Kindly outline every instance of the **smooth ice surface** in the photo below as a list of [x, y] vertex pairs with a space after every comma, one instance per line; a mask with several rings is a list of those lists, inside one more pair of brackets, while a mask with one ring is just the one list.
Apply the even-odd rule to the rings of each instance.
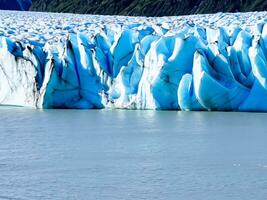
[[220, 199], [227, 200], [265, 200], [267, 195], [267, 170], [266, 125], [267, 115], [263, 113], [234, 113], [200, 112], [130, 111], [120, 110], [116, 111], [52, 110], [13, 109], [2, 107], [0, 111], [0, 199], [21, 200], [75, 200], [116, 200], [120, 199], [127, 200], [143, 199], [148, 200], [189, 200], [193, 199], [208, 200]]
[[198, 15], [174, 17], [151, 18], [139, 17], [102, 16], [42, 13], [0, 11], [0, 104], [35, 107], [40, 108], [73, 108], [80, 109], [111, 108], [134, 109], [183, 110], [212, 110], [235, 111], [267, 111], [267, 12], [262, 12], [229, 14], [221, 13], [210, 15]]

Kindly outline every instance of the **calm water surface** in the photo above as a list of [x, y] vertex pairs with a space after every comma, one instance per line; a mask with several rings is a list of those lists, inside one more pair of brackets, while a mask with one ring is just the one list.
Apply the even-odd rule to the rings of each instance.
[[267, 198], [267, 114], [253, 113], [232, 113], [178, 112], [132, 111], [92, 111], [58, 110], [41, 111], [28, 109], [0, 107], [0, 199], [21, 200], [74, 200], [175, 200], [216, 200], [220, 199], [263, 200]]

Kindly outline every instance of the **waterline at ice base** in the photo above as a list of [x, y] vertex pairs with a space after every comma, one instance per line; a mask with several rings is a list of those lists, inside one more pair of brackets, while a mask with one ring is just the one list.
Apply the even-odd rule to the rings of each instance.
[[167, 110], [208, 111], [252, 111], [267, 112], [267, 12], [241, 13], [230, 14], [226, 13], [172, 17], [153, 18], [137, 17], [105, 16], [21, 12], [0, 11], [0, 105], [22, 106], [44, 109], [60, 108], [81, 109], [146, 109]]

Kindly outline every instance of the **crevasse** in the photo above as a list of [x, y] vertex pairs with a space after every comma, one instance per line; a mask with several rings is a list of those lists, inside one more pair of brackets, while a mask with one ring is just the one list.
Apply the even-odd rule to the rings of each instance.
[[87, 109], [117, 108], [122, 109], [193, 110], [246, 111], [267, 111], [267, 23], [263, 21], [252, 26], [244, 28], [237, 25], [227, 26], [207, 27], [195, 24], [186, 26], [177, 31], [173, 31], [165, 24], [157, 25], [141, 23], [129, 23], [125, 25], [106, 25], [96, 30], [95, 24], [89, 26], [90, 31], [71, 31], [67, 33], [65, 39], [58, 42], [51, 40], [43, 42], [39, 40], [33, 41], [16, 40], [4, 34], [0, 35], [0, 104], [5, 105], [11, 105], [41, 108], [64, 108]]

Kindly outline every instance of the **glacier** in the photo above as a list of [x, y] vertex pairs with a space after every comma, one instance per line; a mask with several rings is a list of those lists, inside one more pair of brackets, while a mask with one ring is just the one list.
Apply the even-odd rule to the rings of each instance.
[[0, 11], [0, 105], [22, 106], [45, 109], [61, 108], [74, 109], [145, 109], [199, 111], [250, 111], [267, 112], [267, 12], [237, 13], [221, 13], [213, 14], [154, 18], [138, 17], [82, 15], [49, 13], [6, 11]]

